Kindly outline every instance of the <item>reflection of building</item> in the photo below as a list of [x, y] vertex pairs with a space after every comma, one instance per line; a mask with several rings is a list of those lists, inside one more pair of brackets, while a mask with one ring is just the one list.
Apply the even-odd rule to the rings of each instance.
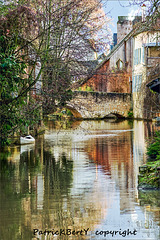
[[120, 188], [120, 210], [122, 211], [125, 209], [133, 209], [133, 202], [129, 201], [128, 202], [128, 198], [133, 199], [134, 197], [134, 192], [131, 193], [127, 190], [136, 187], [135, 182], [136, 174], [135, 176], [133, 170], [132, 153], [131, 151], [132, 147], [132, 140], [131, 142], [132, 131], [126, 130], [112, 130], [100, 137], [88, 140], [85, 150], [88, 154], [89, 158], [90, 159], [100, 166], [101, 166], [105, 173], [105, 174], [109, 175], [111, 179], [115, 181], [116, 186]]
[[[146, 155], [145, 157], [146, 149], [145, 135], [144, 126], [144, 122], [142, 121], [134, 121], [134, 125], [133, 140], [133, 159], [134, 173], [137, 177], [139, 173], [139, 166], [145, 162], [146, 160]], [[136, 176], [134, 185], [137, 186], [138, 184], [138, 180]], [[138, 197], [138, 191], [136, 191], [137, 199]]]

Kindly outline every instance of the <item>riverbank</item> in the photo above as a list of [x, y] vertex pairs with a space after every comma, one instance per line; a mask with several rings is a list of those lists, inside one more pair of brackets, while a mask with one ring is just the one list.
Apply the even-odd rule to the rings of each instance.
[[157, 131], [154, 138], [152, 142], [149, 146], [147, 150], [148, 159], [146, 164], [139, 167], [138, 184], [138, 188], [139, 190], [156, 189], [160, 189], [160, 131]]
[[160, 160], [156, 161], [146, 162], [148, 163], [139, 167], [138, 184], [138, 189], [141, 190], [151, 190], [160, 189]]

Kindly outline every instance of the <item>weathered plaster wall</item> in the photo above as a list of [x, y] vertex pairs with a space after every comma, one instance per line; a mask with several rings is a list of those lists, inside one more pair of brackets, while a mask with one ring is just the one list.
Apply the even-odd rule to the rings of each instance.
[[126, 66], [129, 73], [130, 71], [130, 74], [132, 74], [132, 70], [131, 67], [132, 69], [133, 57], [132, 59], [133, 53], [133, 40], [134, 39], [130, 38], [126, 41]]
[[120, 45], [122, 46], [119, 46], [111, 56], [110, 59], [110, 68], [113, 69], [111, 68], [116, 68], [117, 67], [116, 64], [118, 60], [121, 60], [124, 64], [124, 52], [125, 48], [124, 50], [124, 44]]
[[[154, 106], [154, 102], [153, 100], [153, 105], [149, 106], [150, 103], [149, 103], [151, 99], [148, 99], [146, 93], [147, 95], [148, 90], [146, 86], [146, 82], [150, 81], [150, 74], [153, 77], [154, 68], [158, 65], [160, 64], [160, 47], [156, 46], [156, 47], [152, 46], [153, 43], [153, 45], [159, 42], [160, 42], [160, 34], [157, 30], [157, 32], [144, 32], [134, 36], [133, 45], [133, 63], [132, 74], [133, 80], [132, 84], [133, 100], [133, 109], [134, 117], [137, 118], [153, 118], [154, 116], [153, 110]], [[136, 58], [135, 55], [135, 50], [138, 50], [136, 49], [141, 49], [141, 53], [140, 60], [138, 64], [135, 64], [134, 62]], [[141, 79], [135, 79], [136, 76], [141, 76]], [[155, 117], [156, 115], [156, 109], [155, 111]], [[152, 96], [149, 97], [152, 98]]]

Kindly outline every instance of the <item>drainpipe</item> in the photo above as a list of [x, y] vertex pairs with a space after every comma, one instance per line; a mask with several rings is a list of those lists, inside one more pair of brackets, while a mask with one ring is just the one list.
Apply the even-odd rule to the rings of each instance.
[[126, 41], [124, 41], [124, 57], [125, 69], [126, 67]]

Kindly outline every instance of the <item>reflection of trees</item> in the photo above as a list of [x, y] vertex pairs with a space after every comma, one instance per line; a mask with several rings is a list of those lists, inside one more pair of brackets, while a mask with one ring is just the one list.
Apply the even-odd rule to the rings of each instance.
[[[0, 230], [2, 239], [21, 239], [22, 236], [26, 236], [22, 239], [31, 239], [32, 231], [36, 224], [40, 227], [43, 227], [44, 222], [44, 230], [46, 227], [46, 223], [48, 224], [51, 222], [50, 217], [54, 216], [53, 219], [59, 223], [63, 215], [63, 197], [68, 195], [72, 180], [72, 174], [73, 162], [67, 159], [64, 154], [60, 157], [58, 161], [56, 162], [53, 156], [47, 151], [42, 152], [40, 148], [36, 148], [33, 150], [23, 152], [20, 156], [20, 161], [16, 163], [8, 160], [10, 154], [9, 152], [1, 153], [0, 158], [1, 158], [0, 165], [0, 187], [1, 191], [0, 198], [1, 205], [0, 210], [1, 210], [0, 219]], [[37, 209], [38, 193], [39, 195], [38, 188], [42, 188], [42, 199], [44, 203], [43, 208], [43, 213], [39, 215], [41, 211]], [[43, 175], [44, 181], [44, 189], [39, 183], [39, 177]], [[48, 209], [53, 209], [53, 212], [52, 212]], [[43, 153], [43, 157], [39, 155]]]
[[10, 152], [8, 151], [3, 152], [3, 149], [1, 153], [0, 151], [0, 176], [1, 178], [5, 178], [7, 179], [14, 176], [14, 173], [13, 175], [15, 168], [14, 164], [11, 164], [13, 163], [7, 161], [8, 157], [10, 156]]
[[29, 196], [33, 197], [35, 190], [35, 174], [40, 171], [40, 156], [35, 154], [35, 150], [27, 151], [23, 152], [20, 156], [20, 154], [15, 147], [1, 153], [0, 156], [0, 187], [1, 191], [0, 198], [1, 206], [0, 223], [0, 230], [2, 239], [21, 239], [25, 233], [25, 239], [31, 239], [31, 229], [26, 229], [26, 226], [22, 223], [25, 216], [25, 211], [22, 204], [24, 199], [28, 199]]
[[67, 159], [64, 153], [62, 154], [60, 158], [56, 162], [54, 156], [48, 151], [44, 151], [44, 165], [45, 163], [44, 172], [44, 177], [45, 175], [44, 184], [44, 204], [43, 213], [44, 224], [48, 223], [47, 224], [51, 227], [53, 226], [58, 228], [61, 223], [63, 227], [65, 215], [63, 211], [64, 201], [68, 195], [69, 193], [72, 182], [72, 175], [73, 163], [71, 160]]
[[19, 226], [20, 220], [20, 216], [23, 215], [21, 207], [21, 195], [17, 193], [16, 183], [16, 167], [14, 163], [8, 161], [8, 157], [10, 156], [10, 151], [0, 152], [0, 204], [0, 231], [1, 239], [19, 239], [20, 237]]
[[[1, 162], [1, 169], [5, 169], [9, 173], [6, 178], [4, 174], [1, 177], [1, 181], [0, 186], [4, 185], [2, 189], [2, 194], [0, 196], [0, 200], [4, 205], [4, 210], [0, 216], [1, 223], [5, 217], [4, 224], [1, 224], [2, 231], [4, 238], [16, 240], [21, 239], [27, 240], [32, 238], [32, 231], [34, 228], [43, 229], [58, 229], [63, 228], [65, 229], [70, 228], [78, 230], [82, 228], [87, 228], [94, 229], [94, 225], [100, 221], [106, 213], [107, 201], [102, 201], [106, 196], [97, 192], [100, 190], [95, 185], [91, 192], [90, 189], [82, 195], [72, 196], [70, 192], [72, 188], [73, 176], [72, 174], [73, 170], [73, 161], [66, 157], [67, 151], [66, 153], [62, 152], [58, 159], [53, 156], [51, 149], [44, 147], [41, 141], [33, 150], [22, 152], [18, 163], [8, 162], [7, 157], [5, 163]], [[2, 204], [0, 209], [3, 210]], [[101, 194], [101, 198], [98, 197]]]
[[[59, 158], [60, 159], [55, 159], [54, 155], [50, 152], [50, 149], [47, 150], [46, 151], [44, 147], [43, 156], [43, 171], [44, 181], [43, 198], [44, 196], [43, 203], [43, 212], [42, 210], [40, 219], [43, 221], [39, 222], [38, 223], [39, 227], [44, 228], [46, 227], [46, 223], [52, 228], [57, 226], [58, 228], [61, 222], [63, 226], [63, 220], [64, 216], [63, 211], [63, 204], [64, 206], [63, 198], [69, 194], [69, 190], [71, 186], [72, 180], [72, 175], [73, 163], [69, 158], [68, 160], [64, 153], [63, 152]], [[39, 218], [37, 214], [35, 219]], [[32, 222], [33, 226], [36, 222]], [[31, 206], [32, 209], [35, 206]], [[38, 191], [37, 194], [38, 196]]]
[[44, 151], [44, 157], [45, 169], [44, 167], [45, 180], [49, 181], [50, 188], [51, 188], [54, 193], [57, 189], [61, 194], [68, 194], [68, 189], [70, 188], [72, 180], [72, 173], [73, 163], [72, 161], [67, 159], [64, 152], [63, 154], [62, 154], [58, 161], [55, 161], [55, 160], [54, 156], [50, 153], [46, 151]]

